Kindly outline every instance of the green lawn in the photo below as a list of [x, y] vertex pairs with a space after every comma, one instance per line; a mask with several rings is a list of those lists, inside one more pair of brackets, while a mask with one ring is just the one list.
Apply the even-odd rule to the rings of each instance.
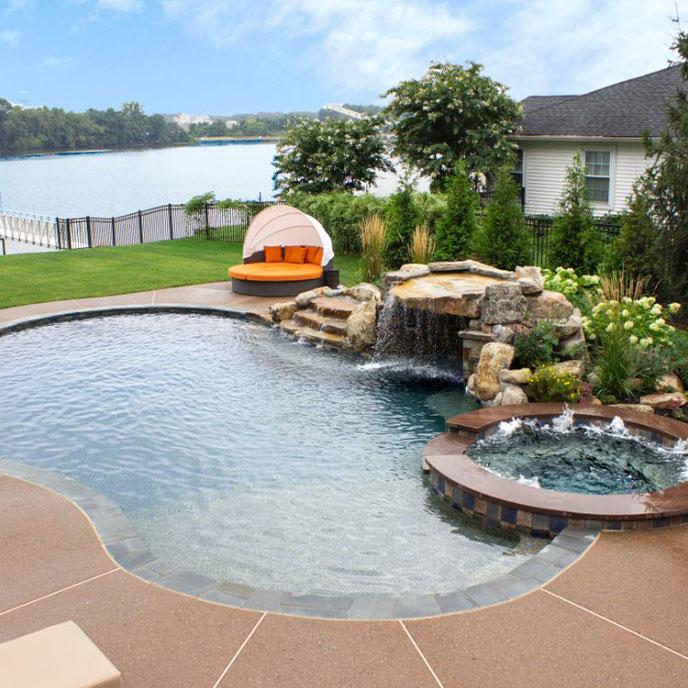
[[[112, 248], [100, 248], [0, 257], [0, 308], [50, 301], [111, 295], [225, 280], [228, 266], [241, 262], [241, 245], [191, 238], [172, 241]], [[345, 284], [353, 284], [360, 281], [360, 258], [353, 256], [337, 256], [334, 263], [340, 271], [340, 280]]]

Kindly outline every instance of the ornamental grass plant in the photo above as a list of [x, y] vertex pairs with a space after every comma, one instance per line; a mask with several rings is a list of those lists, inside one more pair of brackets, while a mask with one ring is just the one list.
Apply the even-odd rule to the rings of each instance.
[[379, 279], [383, 271], [383, 259], [385, 247], [385, 238], [386, 230], [385, 223], [381, 215], [375, 214], [364, 219], [360, 225], [360, 238], [362, 254], [363, 277], [365, 281], [373, 282]]
[[431, 233], [427, 224], [423, 223], [416, 226], [411, 241], [409, 249], [409, 255], [411, 262], [415, 263], [426, 264], [431, 261], [435, 250], [435, 240]]

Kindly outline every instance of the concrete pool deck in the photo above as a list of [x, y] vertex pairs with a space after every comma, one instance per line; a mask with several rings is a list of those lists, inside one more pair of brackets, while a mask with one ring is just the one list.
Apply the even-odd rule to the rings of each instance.
[[[377, 621], [328, 620], [240, 609], [201, 600], [142, 580], [120, 568], [104, 549], [90, 521], [73, 502], [26, 480], [0, 474], [0, 643], [71, 618], [78, 624], [122, 673], [124, 688], [222, 688], [251, 686], [312, 688], [539, 687], [637, 686], [670, 687], [688, 685], [688, 526], [633, 532], [604, 532], [573, 565], [539, 588], [513, 600], [474, 610], [427, 618]], [[75, 309], [121, 305], [184, 304], [223, 306], [265, 315], [272, 300], [233, 296], [227, 282], [146, 293], [27, 306], [0, 311], [0, 323]]]

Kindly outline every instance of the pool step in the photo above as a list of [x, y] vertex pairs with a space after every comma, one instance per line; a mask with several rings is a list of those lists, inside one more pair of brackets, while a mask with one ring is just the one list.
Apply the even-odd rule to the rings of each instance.
[[346, 320], [341, 318], [336, 318], [324, 316], [313, 310], [297, 311], [294, 316], [294, 320], [302, 326], [328, 333], [343, 336], [346, 334]]
[[344, 319], [348, 318], [356, 307], [360, 305], [360, 302], [348, 297], [320, 297], [311, 301], [311, 306], [315, 308], [318, 314], [326, 317], [335, 318], [340, 318]]
[[319, 344], [339, 348], [343, 348], [345, 336], [328, 332], [302, 325], [294, 319], [290, 319], [280, 323], [281, 328], [289, 334], [314, 344]]

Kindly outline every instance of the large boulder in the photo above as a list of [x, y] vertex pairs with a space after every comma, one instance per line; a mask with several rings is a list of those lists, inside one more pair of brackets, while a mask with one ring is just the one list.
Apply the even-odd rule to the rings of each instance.
[[584, 370], [584, 365], [582, 361], [578, 360], [566, 360], [553, 364], [552, 367], [559, 373], [567, 373], [579, 378], [582, 378]]
[[307, 308], [313, 300], [320, 297], [328, 294], [331, 290], [328, 286], [323, 286], [301, 293], [295, 297], [295, 302], [299, 308]]
[[682, 407], [687, 403], [684, 393], [674, 392], [672, 393], [659, 393], [646, 395], [640, 397], [640, 404], [647, 405], [655, 409], [673, 409]]
[[573, 306], [562, 293], [545, 290], [541, 294], [534, 296], [527, 296], [527, 311], [530, 319], [534, 321], [541, 320], [549, 320], [566, 321], [572, 316], [574, 310]]
[[373, 284], [367, 283], [360, 283], [352, 287], [343, 290], [343, 294], [351, 297], [361, 302], [373, 300], [379, 301], [381, 298], [381, 293], [379, 288]]
[[610, 404], [611, 407], [619, 408], [637, 412], [650, 414], [654, 414], [654, 410], [652, 406], [645, 404], [623, 403], [618, 403], [616, 404]]
[[544, 280], [540, 268], [533, 266], [517, 266], [515, 273], [515, 278], [521, 287], [523, 294], [530, 295], [536, 295], [541, 293], [544, 289]]
[[484, 323], [491, 325], [517, 323], [523, 320], [526, 310], [527, 301], [523, 294], [519, 284], [512, 282], [505, 282], [486, 285], [481, 306], [481, 318]]
[[556, 335], [561, 340], [575, 335], [582, 331], [582, 317], [579, 309], [576, 308], [568, 319], [564, 320], [558, 320], [552, 321]]
[[358, 305], [347, 319], [346, 328], [346, 337], [352, 349], [356, 351], [363, 351], [373, 346], [375, 342], [376, 334], [375, 330], [376, 326], [376, 317], [377, 299], [371, 299]]
[[382, 278], [382, 290], [385, 294], [394, 286], [408, 280], [424, 276], [429, 274], [430, 270], [427, 265], [419, 264], [405, 264], [395, 271], [385, 273]]
[[521, 387], [517, 385], [507, 383], [503, 383], [501, 387], [501, 392], [500, 405], [505, 406], [528, 403], [527, 395]]
[[277, 323], [290, 319], [298, 309], [297, 301], [289, 301], [287, 302], [281, 302], [273, 304], [270, 308], [273, 321]]
[[674, 374], [664, 374], [657, 380], [656, 387], [656, 391], [661, 392], [683, 392], [684, 388], [683, 384], [678, 376]]
[[500, 382], [507, 383], [513, 385], [523, 385], [528, 383], [533, 374], [530, 368], [523, 368], [519, 369], [505, 369], [500, 371]]
[[471, 387], [472, 393], [482, 401], [489, 401], [494, 399], [501, 390], [500, 371], [509, 368], [513, 360], [515, 351], [513, 346], [497, 342], [486, 343], [482, 348], [479, 360]]

